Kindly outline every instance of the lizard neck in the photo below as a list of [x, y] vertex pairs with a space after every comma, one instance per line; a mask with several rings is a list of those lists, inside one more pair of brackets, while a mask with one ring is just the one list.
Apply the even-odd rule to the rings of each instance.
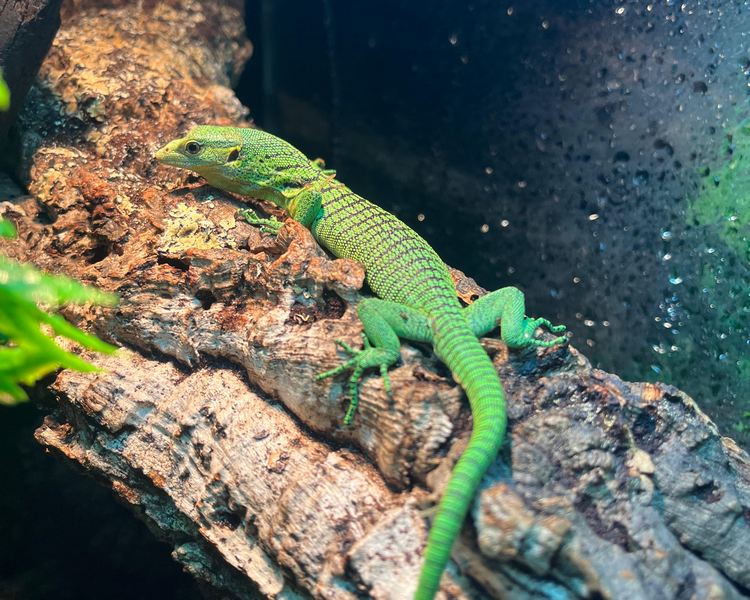
[[290, 200], [289, 196], [290, 192], [289, 190], [279, 190], [269, 187], [258, 187], [248, 195], [271, 202], [277, 206], [289, 212], [289, 204]]
[[199, 167], [192, 169], [206, 179], [208, 183], [220, 189], [243, 195], [250, 196], [271, 202], [283, 209], [289, 211], [291, 203], [305, 191], [319, 187], [327, 178], [320, 170], [313, 167], [299, 167], [292, 171], [288, 169], [270, 170], [263, 174], [253, 165], [246, 164], [225, 165]]

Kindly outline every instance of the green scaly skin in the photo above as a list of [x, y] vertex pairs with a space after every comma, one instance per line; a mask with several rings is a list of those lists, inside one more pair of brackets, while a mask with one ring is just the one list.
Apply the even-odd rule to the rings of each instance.
[[[365, 266], [367, 282], [378, 298], [363, 299], [356, 308], [364, 329], [364, 347], [359, 351], [337, 341], [350, 358], [338, 367], [316, 376], [321, 379], [351, 370], [349, 381], [350, 404], [343, 422], [350, 425], [357, 407], [359, 379], [367, 368], [379, 368], [387, 392], [391, 394], [387, 371], [400, 356], [400, 339], [430, 343], [468, 395], [474, 424], [469, 444], [458, 461], [442, 497], [430, 531], [415, 599], [422, 600], [434, 598], [453, 545], [485, 471], [498, 454], [506, 429], [505, 397], [498, 375], [477, 338], [491, 332], [501, 322], [501, 338], [511, 347], [550, 346], [566, 342], [565, 336], [546, 341], [534, 338], [536, 327], [545, 326], [555, 333], [564, 332], [565, 326], [552, 326], [548, 320], [525, 317], [524, 296], [517, 288], [509, 287], [492, 292], [464, 309], [458, 301], [454, 284], [444, 263], [426, 241], [396, 217], [354, 193], [317, 161], [312, 161], [288, 143], [260, 130], [198, 125], [184, 137], [170, 142], [155, 154], [161, 163], [195, 171], [216, 188], [269, 200], [288, 211], [292, 218], [309, 228], [318, 242], [338, 257], [352, 258]], [[252, 211], [242, 211], [249, 221], [275, 233], [282, 226], [279, 221], [258, 218]]]

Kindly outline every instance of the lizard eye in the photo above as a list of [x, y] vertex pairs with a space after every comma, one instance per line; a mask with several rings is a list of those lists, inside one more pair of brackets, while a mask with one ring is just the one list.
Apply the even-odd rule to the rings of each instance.
[[195, 155], [200, 152], [202, 148], [201, 144], [195, 141], [190, 141], [185, 144], [185, 150], [188, 154]]

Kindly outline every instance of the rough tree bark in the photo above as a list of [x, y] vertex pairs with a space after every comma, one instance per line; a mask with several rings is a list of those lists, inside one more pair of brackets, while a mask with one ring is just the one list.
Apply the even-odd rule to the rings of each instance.
[[[303, 228], [289, 220], [276, 240], [234, 219], [241, 200], [218, 193], [190, 175], [155, 164], [152, 150], [197, 122], [245, 124], [246, 114], [227, 86], [250, 51], [241, 28], [240, 2], [188, 2], [72, 3], [23, 116], [23, 155], [31, 196], [0, 204], [0, 212], [18, 224], [20, 239], [2, 244], [2, 251], [121, 294], [119, 308], [68, 311], [73, 320], [128, 348], [113, 358], [90, 357], [105, 369], [97, 375], [63, 372], [54, 383], [60, 404], [37, 431], [38, 440], [104, 481], [175, 547], [174, 557], [216, 589], [237, 597], [408, 598], [415, 585], [426, 534], [430, 493], [443, 486], [470, 430], [470, 417], [461, 391], [428, 348], [404, 345], [401, 365], [392, 371], [395, 398], [389, 402], [377, 377], [366, 378], [354, 427], [340, 426], [346, 403], [343, 380], [314, 382], [312, 375], [338, 363], [334, 337], [357, 344], [360, 330], [354, 309], [363, 281], [362, 269], [351, 261], [331, 259]], [[511, 352], [497, 339], [483, 342], [503, 379], [509, 398], [510, 435], [503, 455], [486, 478], [442, 586], [447, 598], [739, 598], [750, 588], [750, 458], [723, 436], [687, 395], [667, 385], [627, 383], [594, 368], [572, 347]], [[459, 294], [468, 300], [481, 289], [457, 272]]]

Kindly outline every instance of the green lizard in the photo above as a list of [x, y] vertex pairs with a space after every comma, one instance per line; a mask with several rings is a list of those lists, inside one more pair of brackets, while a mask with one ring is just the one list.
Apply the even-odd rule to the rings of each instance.
[[[391, 393], [387, 370], [400, 356], [400, 339], [429, 342], [467, 394], [473, 415], [473, 429], [469, 443], [457, 462], [432, 522], [415, 599], [433, 599], [454, 543], [486, 468], [494, 461], [505, 436], [506, 416], [504, 392], [493, 364], [477, 339], [501, 324], [501, 337], [509, 347], [550, 346], [566, 342], [564, 335], [547, 341], [534, 338], [537, 327], [544, 326], [556, 334], [565, 331], [565, 326], [553, 326], [547, 319], [525, 317], [524, 296], [517, 288], [508, 287], [492, 292], [464, 309], [458, 301], [454, 284], [444, 263], [426, 241], [396, 217], [354, 193], [335, 178], [335, 172], [323, 170], [319, 161], [312, 161], [288, 143], [272, 135], [255, 129], [198, 125], [185, 136], [169, 143], [155, 153], [161, 163], [197, 172], [216, 188], [268, 200], [285, 209], [293, 219], [310, 229], [316, 240], [336, 256], [354, 259], [364, 266], [368, 285], [379, 298], [362, 299], [356, 308], [364, 329], [364, 347], [360, 351], [336, 341], [350, 357], [342, 365], [316, 376], [318, 380], [350, 370], [349, 387], [350, 402], [343, 423], [350, 424], [358, 405], [358, 383], [365, 369], [379, 368], [387, 394]], [[283, 224], [277, 220], [259, 218], [251, 211], [241, 211], [248, 221], [276, 234]]]

